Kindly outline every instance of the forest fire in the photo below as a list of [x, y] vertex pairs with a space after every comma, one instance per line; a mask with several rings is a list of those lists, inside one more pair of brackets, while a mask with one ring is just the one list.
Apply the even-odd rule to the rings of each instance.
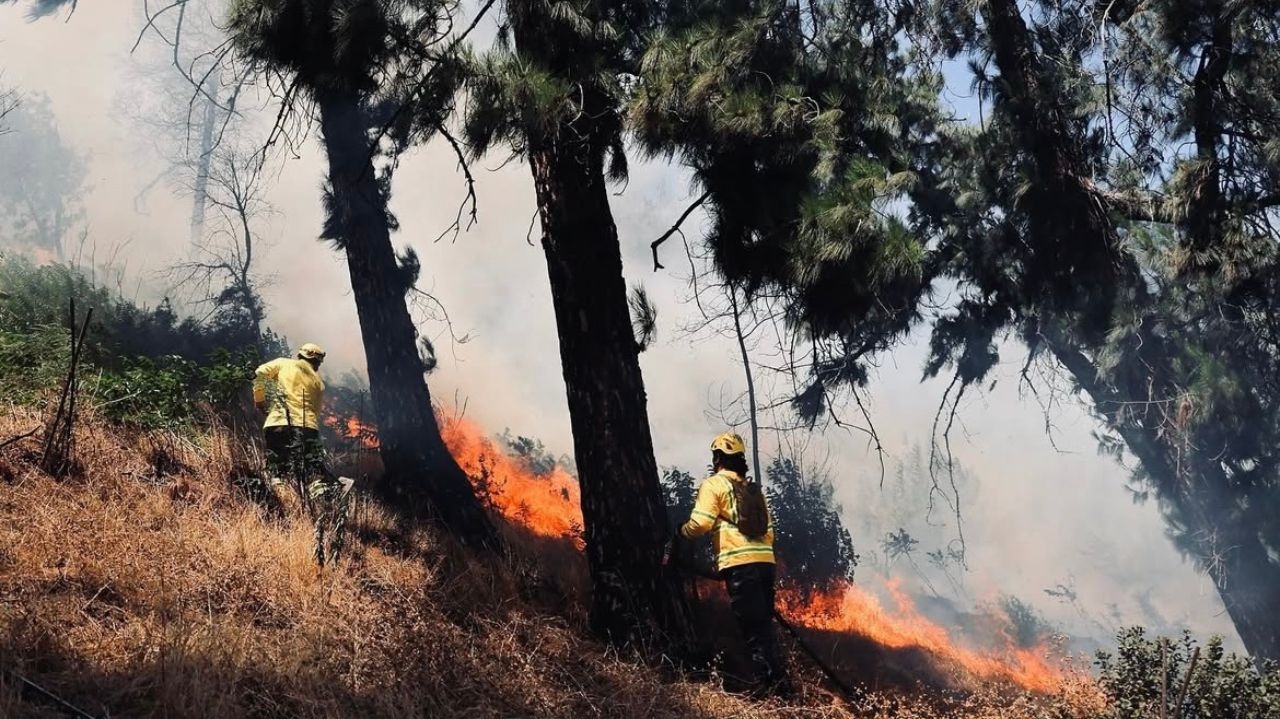
[[885, 587], [895, 606], [892, 612], [885, 608], [879, 598], [854, 583], [844, 583], [829, 591], [812, 593], [805, 598], [783, 591], [779, 596], [780, 611], [795, 623], [816, 630], [860, 635], [891, 649], [919, 648], [960, 667], [972, 675], [986, 679], [1007, 680], [1030, 690], [1049, 693], [1060, 688], [1064, 679], [1062, 671], [1049, 662], [1045, 648], [1026, 649], [1010, 646], [1000, 652], [981, 652], [965, 648], [956, 643], [947, 630], [920, 614], [909, 597], [896, 580], [885, 581]]
[[475, 423], [459, 418], [445, 420], [441, 425], [442, 436], [452, 455], [471, 480], [482, 500], [503, 515], [507, 520], [520, 525], [541, 537], [569, 539], [579, 550], [584, 549], [579, 489], [575, 478], [558, 465], [545, 474], [536, 474], [519, 460], [506, 455]]
[[[794, 624], [814, 631], [858, 635], [889, 649], [919, 649], [975, 678], [1011, 682], [1027, 690], [1049, 693], [1061, 688], [1065, 674], [1050, 661], [1046, 648], [1021, 649], [1010, 642], [1000, 650], [975, 650], [960, 645], [948, 630], [921, 614], [897, 581], [887, 580], [883, 587], [893, 606], [887, 608], [876, 594], [860, 585], [845, 582], [830, 590], [802, 594], [784, 591], [779, 594], [779, 610]], [[558, 465], [544, 473], [536, 473], [520, 459], [511, 456], [475, 422], [459, 418], [442, 418], [441, 431], [445, 443], [485, 503], [507, 519], [541, 537], [568, 540], [579, 550], [584, 549], [579, 491], [575, 477]], [[329, 417], [324, 423], [347, 439], [359, 441], [364, 447], [377, 447], [375, 427], [353, 418]]]
[[353, 416], [343, 417], [335, 413], [322, 418], [322, 423], [342, 439], [353, 442], [366, 449], [378, 449], [377, 429], [373, 424], [364, 422]]

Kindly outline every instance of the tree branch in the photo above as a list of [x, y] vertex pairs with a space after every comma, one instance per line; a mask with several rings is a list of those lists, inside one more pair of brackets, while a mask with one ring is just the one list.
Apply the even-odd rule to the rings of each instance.
[[467, 227], [468, 231], [477, 221], [478, 212], [475, 188], [476, 182], [471, 172], [464, 153], [459, 143], [449, 132], [442, 121], [436, 120], [434, 124], [438, 132], [447, 140], [457, 156], [458, 163], [464, 174], [467, 189], [467, 193], [459, 207], [453, 224], [436, 238], [436, 243], [452, 230], [455, 240], [462, 230], [461, 225], [462, 216], [468, 201], [471, 206]]
[[655, 272], [665, 267], [660, 264], [658, 257], [658, 247], [675, 233], [679, 232], [682, 224], [689, 216], [695, 210], [703, 204], [711, 195], [711, 191], [708, 190], [686, 209], [677, 220], [673, 226], [657, 239], [651, 243], [651, 249], [653, 254], [654, 268]]

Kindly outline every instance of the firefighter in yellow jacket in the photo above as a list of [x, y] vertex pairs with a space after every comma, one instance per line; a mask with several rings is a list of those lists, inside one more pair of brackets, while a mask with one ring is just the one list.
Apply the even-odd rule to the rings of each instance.
[[261, 365], [256, 369], [253, 395], [256, 408], [266, 415], [264, 430], [268, 472], [275, 478], [291, 477], [305, 485], [315, 473], [324, 473], [323, 453], [319, 436], [319, 423], [325, 385], [318, 371], [325, 357], [324, 351], [316, 344], [308, 343], [300, 347], [295, 358], [279, 358]]
[[691, 540], [711, 533], [717, 568], [726, 586], [732, 610], [750, 651], [759, 687], [764, 690], [785, 692], [789, 685], [772, 625], [775, 589], [774, 532], [766, 501], [759, 484], [747, 479], [746, 445], [737, 433], [727, 432], [715, 438], [711, 445], [714, 474], [706, 479], [699, 488], [690, 518], [680, 529], [680, 537]]

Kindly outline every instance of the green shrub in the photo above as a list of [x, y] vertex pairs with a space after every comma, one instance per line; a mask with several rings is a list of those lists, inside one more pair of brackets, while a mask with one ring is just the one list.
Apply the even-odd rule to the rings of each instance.
[[[1221, 637], [1213, 637], [1200, 651], [1188, 683], [1186, 679], [1197, 644], [1187, 632], [1178, 640], [1148, 637], [1142, 627], [1124, 629], [1119, 635], [1116, 653], [1100, 652], [1096, 662], [1100, 672], [1099, 683], [1108, 700], [1107, 719], [1145, 719], [1162, 716], [1160, 709], [1163, 694], [1166, 705], [1165, 716], [1187, 719], [1280, 719], [1280, 668], [1272, 663], [1254, 664], [1249, 658], [1225, 653]], [[1179, 709], [1177, 700], [1185, 682], [1186, 696]]]
[[220, 349], [204, 364], [199, 364], [175, 355], [152, 358], [141, 357], [129, 360], [121, 370], [102, 372], [89, 388], [107, 417], [151, 429], [176, 427], [196, 420], [202, 407], [218, 409], [229, 406], [252, 378], [253, 368], [257, 361], [256, 352], [244, 351], [234, 354]]
[[28, 405], [36, 402], [44, 391], [60, 386], [66, 375], [70, 354], [70, 345], [66, 328], [54, 325], [35, 325], [24, 331], [0, 330], [0, 397], [11, 402]]
[[61, 389], [67, 371], [70, 351], [68, 305], [74, 298], [79, 322], [92, 307], [93, 313], [79, 370], [81, 392], [110, 418], [150, 428], [172, 427], [193, 421], [204, 406], [217, 410], [229, 407], [252, 379], [252, 369], [265, 356], [283, 351], [283, 340], [267, 329], [260, 338], [254, 326], [223, 316], [206, 323], [180, 318], [166, 299], [153, 309], [114, 296], [74, 268], [56, 264], [37, 266], [22, 258], [4, 257], [0, 263], [0, 397], [29, 405]]

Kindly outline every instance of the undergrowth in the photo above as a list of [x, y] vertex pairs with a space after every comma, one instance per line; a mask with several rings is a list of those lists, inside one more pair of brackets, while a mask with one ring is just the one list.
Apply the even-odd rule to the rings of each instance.
[[[904, 692], [874, 693], [852, 705], [823, 689], [817, 671], [793, 654], [802, 692], [795, 700], [756, 702], [725, 692], [714, 675], [694, 681], [614, 652], [586, 635], [579, 587], [566, 586], [556, 568], [537, 563], [540, 552], [513, 533], [508, 558], [476, 554], [367, 500], [355, 509], [348, 555], [336, 568], [317, 569], [311, 558], [311, 532], [296, 510], [272, 515], [233, 489], [233, 467], [243, 463], [243, 444], [224, 430], [207, 431], [174, 447], [182, 470], [157, 479], [147, 462], [148, 433], [88, 417], [78, 427], [79, 474], [58, 482], [35, 469], [36, 439], [22, 441], [0, 451], [0, 670], [0, 717], [59, 717], [58, 712], [15, 683], [24, 677], [101, 717], [573, 717], [1008, 717], [1081, 716], [1082, 696], [1041, 698], [994, 686], [950, 698]], [[12, 436], [40, 421], [35, 412], [12, 408], [0, 420], [0, 437]]]

